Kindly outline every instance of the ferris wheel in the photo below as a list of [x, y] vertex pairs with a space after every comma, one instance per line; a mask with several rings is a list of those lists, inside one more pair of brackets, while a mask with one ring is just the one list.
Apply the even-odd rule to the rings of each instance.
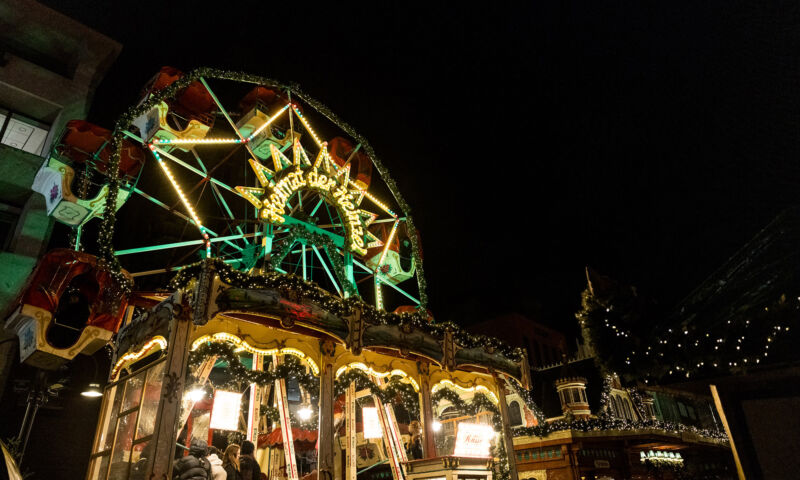
[[[237, 270], [248, 272], [274, 271], [296, 275], [344, 298], [358, 296], [382, 310], [406, 311], [425, 307], [419, 237], [390, 176], [360, 136], [320, 104], [295, 89], [256, 77], [233, 79], [200, 70], [187, 74], [165, 66], [144, 87], [139, 104], [116, 127], [124, 133], [120, 157], [120, 179], [113, 247], [120, 264], [133, 276], [139, 290], [156, 289], [178, 271], [204, 258], [218, 258]], [[144, 151], [144, 159], [126, 160], [126, 152], [135, 146]], [[80, 232], [84, 223], [72, 224]]]

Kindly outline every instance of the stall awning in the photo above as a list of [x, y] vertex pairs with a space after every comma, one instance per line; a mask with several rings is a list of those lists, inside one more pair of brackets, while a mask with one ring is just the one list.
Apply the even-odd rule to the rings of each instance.
[[[317, 441], [317, 430], [307, 430], [293, 427], [292, 432], [296, 449], [300, 451], [314, 449]], [[260, 434], [258, 437], [258, 448], [282, 448], [283, 441], [282, 436], [282, 429], [279, 427], [267, 434]]]

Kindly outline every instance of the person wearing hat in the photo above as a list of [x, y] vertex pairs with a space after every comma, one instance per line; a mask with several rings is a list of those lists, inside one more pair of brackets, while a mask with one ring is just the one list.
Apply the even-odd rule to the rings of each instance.
[[179, 459], [173, 466], [173, 479], [178, 480], [209, 480], [211, 477], [211, 463], [205, 458], [208, 454], [208, 448], [205, 441], [193, 438], [188, 455]]

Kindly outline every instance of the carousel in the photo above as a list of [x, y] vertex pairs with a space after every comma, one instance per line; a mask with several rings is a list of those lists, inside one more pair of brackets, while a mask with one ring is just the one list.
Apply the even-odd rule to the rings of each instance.
[[[8, 326], [40, 332], [28, 348], [26, 360], [46, 367], [107, 345], [114, 351], [86, 479], [171, 478], [172, 465], [196, 439], [221, 449], [248, 440], [256, 445], [255, 457], [267, 479], [470, 479], [517, 478], [505, 397], [507, 393], [530, 387], [526, 355], [492, 338], [469, 334], [452, 323], [437, 323], [427, 309], [421, 238], [398, 187], [365, 139], [324, 106], [295, 87], [252, 75], [207, 69], [187, 73], [165, 66], [143, 89], [140, 102], [122, 116], [112, 131], [73, 123], [40, 171], [39, 190], [53, 195], [51, 215], [72, 228], [72, 248], [49, 256]], [[48, 333], [59, 321], [59, 297], [81, 294], [89, 314], [86, 321], [69, 324], [74, 343], [50, 345]], [[58, 288], [41, 288], [56, 274]], [[57, 263], [65, 271], [51, 274]]]

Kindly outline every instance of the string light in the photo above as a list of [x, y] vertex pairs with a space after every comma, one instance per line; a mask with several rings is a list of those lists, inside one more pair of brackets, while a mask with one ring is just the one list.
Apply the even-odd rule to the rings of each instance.
[[307, 120], [300, 111], [296, 105], [292, 105], [293, 110], [312, 137], [320, 148], [323, 148], [323, 143], [317, 135]]
[[158, 153], [155, 147], [150, 143], [149, 147], [154, 156], [170, 181], [185, 207], [194, 221], [205, 241], [206, 251], [206, 257], [211, 258], [211, 244], [209, 236], [201, 221], [189, 202], [169, 168]]
[[394, 376], [399, 376], [408, 380], [413, 387], [415, 391], [419, 392], [419, 385], [415, 380], [402, 369], [396, 369], [386, 372], [380, 372], [369, 366], [361, 362], [353, 362], [338, 369], [335, 375], [337, 379], [349, 370], [359, 370], [370, 376], [381, 378], [384, 378]]
[[[261, 188], [250, 187], [236, 186], [235, 189], [247, 200], [256, 208], [259, 209], [263, 207], [263, 205], [259, 197], [263, 195], [265, 190]], [[260, 195], [258, 197], [255, 195]]]
[[481, 393], [486, 396], [495, 404], [499, 403], [497, 396], [490, 390], [486, 386], [478, 385], [471, 387], [463, 387], [449, 380], [442, 380], [432, 387], [431, 393], [435, 393], [442, 389], [452, 389], [467, 393]]
[[192, 139], [183, 139], [177, 138], [175, 139], [153, 139], [151, 144], [160, 145], [172, 145], [195, 144], [239, 144], [243, 142], [243, 140], [235, 138], [214, 138]]
[[[120, 357], [111, 372], [110, 378], [115, 379], [119, 373], [121, 369], [129, 364], [133, 363], [155, 351], [161, 350], [162, 351], [167, 349], [167, 340], [162, 336], [155, 336], [143, 345], [141, 349], [135, 352], [129, 352]], [[156, 346], [159, 350], [154, 350]]]
[[275, 120], [284, 112], [289, 108], [290, 104], [287, 104], [279, 110], [276, 114], [271, 117], [263, 124], [245, 139], [248, 141], [251, 141], [257, 136], [268, 126]]
[[394, 222], [388, 238], [385, 245], [375, 269], [376, 274], [381, 266], [383, 262], [391, 244], [397, 229], [398, 224], [400, 220], [396, 220]]
[[355, 182], [350, 181], [350, 185], [356, 188], [359, 192], [365, 196], [377, 206], [393, 217], [397, 218], [397, 214], [396, 214], [383, 203], [376, 198], [366, 190], [362, 190], [357, 186]]
[[316, 363], [310, 357], [300, 350], [292, 347], [265, 349], [254, 347], [244, 340], [237, 336], [226, 332], [219, 332], [212, 335], [205, 335], [200, 337], [193, 342], [190, 351], [194, 351], [204, 344], [216, 342], [221, 343], [223, 342], [232, 344], [240, 350], [267, 356], [278, 354], [295, 356], [306, 363], [314, 374], [318, 375], [319, 369]]

